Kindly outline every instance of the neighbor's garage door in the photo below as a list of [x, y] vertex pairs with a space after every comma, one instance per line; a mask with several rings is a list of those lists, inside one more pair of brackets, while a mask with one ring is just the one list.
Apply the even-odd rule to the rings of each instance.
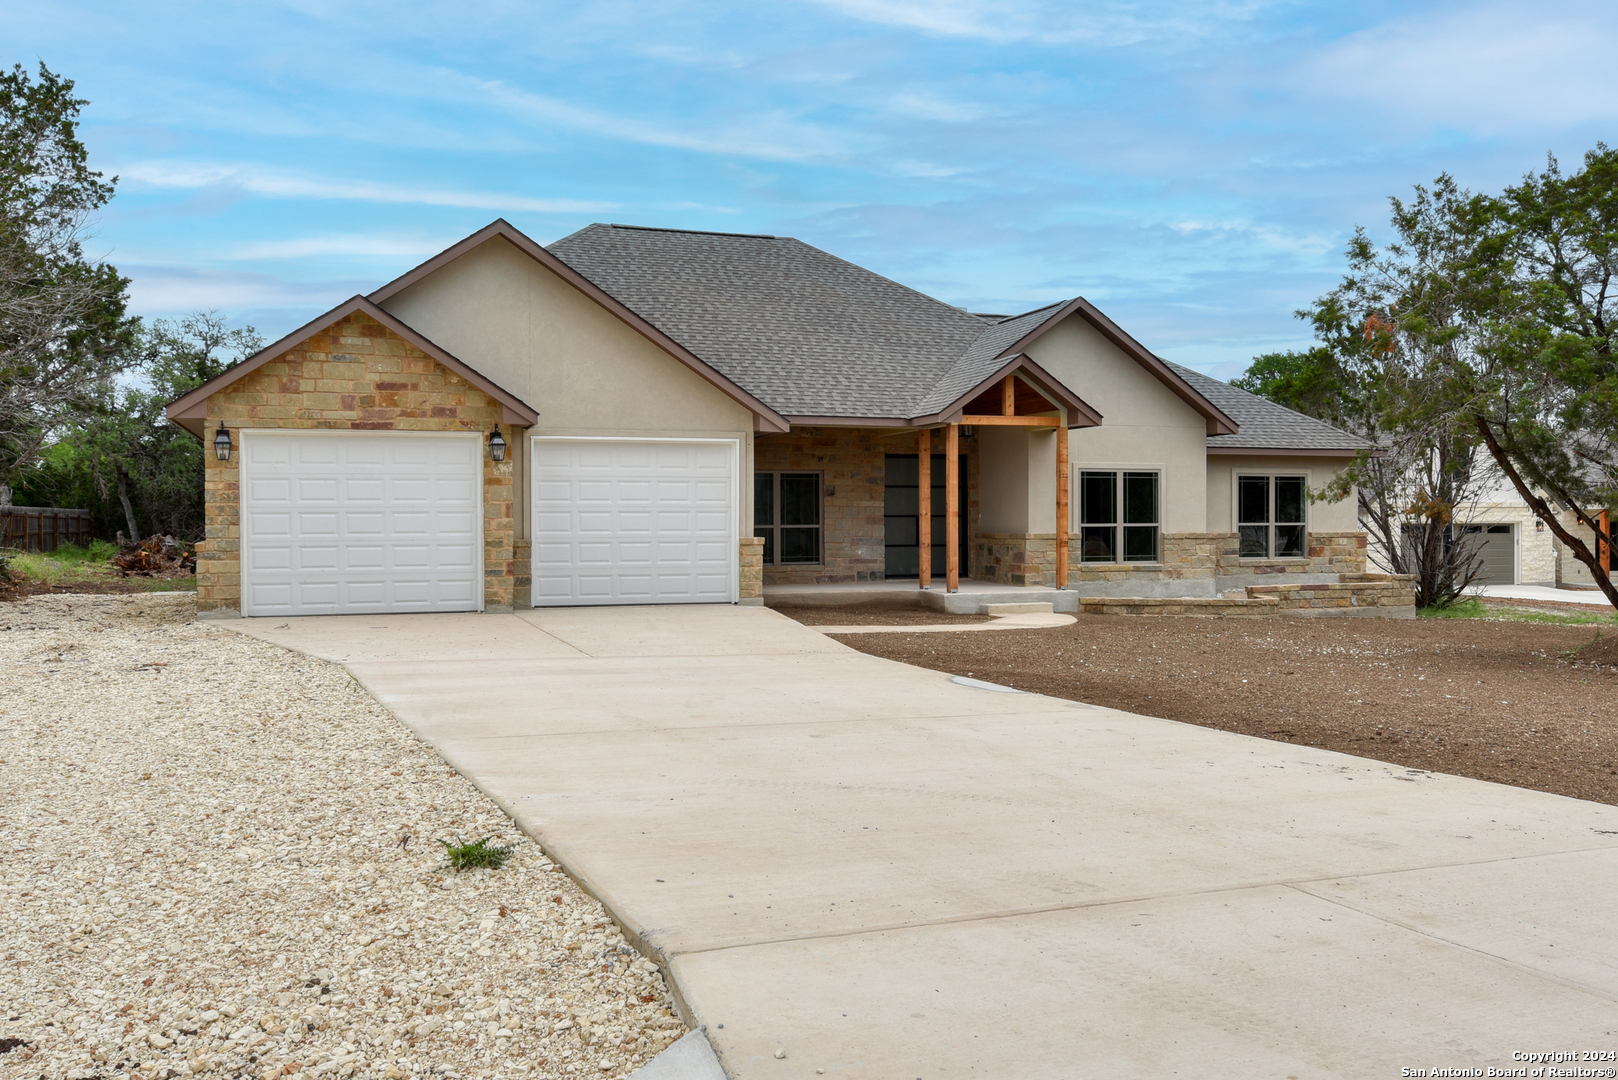
[[381, 433], [293, 433], [245, 431], [241, 442], [243, 516], [242, 583], [244, 616], [478, 610], [481, 606], [481, 438], [476, 435], [424, 435]]
[[732, 602], [737, 599], [736, 468], [738, 445], [733, 441], [582, 440], [539, 438], [533, 441], [532, 593], [534, 606]]
[[1515, 584], [1515, 559], [1513, 526], [1508, 524], [1466, 526], [1464, 530], [1468, 545], [1478, 553], [1478, 574], [1473, 584]]

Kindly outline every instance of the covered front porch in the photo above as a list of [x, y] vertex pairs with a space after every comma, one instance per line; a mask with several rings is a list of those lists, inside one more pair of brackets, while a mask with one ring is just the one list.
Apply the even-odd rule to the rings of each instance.
[[[991, 387], [929, 422], [795, 418], [790, 433], [759, 435], [755, 441], [754, 534], [764, 540], [763, 580], [767, 590], [791, 586], [885, 585], [945, 594], [970, 589], [973, 578], [997, 588], [1028, 585], [1059, 589], [1068, 585], [1068, 429], [1095, 426], [1100, 418], [1070, 394], [1056, 391], [1034, 372], [1025, 369], [1006, 372]], [[1027, 574], [1030, 540], [1044, 551], [1051, 573]]]

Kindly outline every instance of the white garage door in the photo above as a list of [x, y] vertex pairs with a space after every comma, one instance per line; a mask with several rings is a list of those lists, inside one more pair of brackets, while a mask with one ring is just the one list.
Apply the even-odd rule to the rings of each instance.
[[316, 614], [478, 610], [481, 606], [481, 438], [476, 435], [415, 435], [384, 433], [288, 433], [245, 431], [241, 442], [243, 517], [243, 615]]
[[732, 602], [737, 600], [736, 441], [579, 440], [538, 438], [533, 441], [533, 508], [532, 565], [534, 606]]

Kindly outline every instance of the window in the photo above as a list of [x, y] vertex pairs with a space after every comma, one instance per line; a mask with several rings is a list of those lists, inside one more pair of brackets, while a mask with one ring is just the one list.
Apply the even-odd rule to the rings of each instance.
[[1238, 480], [1237, 509], [1240, 558], [1303, 558], [1306, 554], [1306, 476], [1239, 476]]
[[819, 473], [784, 472], [755, 473], [755, 536], [765, 539], [763, 561], [766, 565], [817, 563], [821, 562], [821, 478]]
[[1081, 562], [1150, 562], [1158, 559], [1159, 507], [1159, 475], [1154, 472], [1124, 472], [1083, 470], [1079, 478], [1080, 535]]

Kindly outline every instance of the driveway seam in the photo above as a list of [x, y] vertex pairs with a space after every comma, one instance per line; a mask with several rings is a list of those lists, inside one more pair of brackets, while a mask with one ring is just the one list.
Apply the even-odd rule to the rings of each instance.
[[[1558, 856], [1618, 850], [1616, 845], [1605, 847], [1568, 849], [1531, 855], [1423, 865], [1399, 869], [1335, 875], [1308, 879], [1278, 879], [1223, 885], [1206, 888], [1056, 904], [883, 924], [855, 929], [826, 931], [757, 939], [703, 948], [662, 950], [671, 958], [723, 952], [732, 950], [804, 941], [850, 938], [893, 931], [984, 922], [1066, 911], [1077, 911], [1272, 888], [1289, 888], [1320, 899], [1340, 903], [1332, 898], [1309, 891], [1305, 886], [1319, 882], [1352, 880], [1418, 872], [1505, 863]], [[1616, 995], [1593, 989], [1591, 992], [1618, 999]], [[1568, 982], [1569, 986], [1589, 990], [1581, 984]], [[1416, 928], [1406, 926], [1412, 932], [1427, 933]], [[1394, 920], [1382, 919], [1396, 925], [1404, 926]], [[1525, 971], [1537, 970], [1518, 964]]]
[[1558, 983], [1569, 988], [1590, 994], [1608, 1001], [1618, 1001], [1618, 995], [1545, 970], [1527, 965], [1482, 948], [1457, 941], [1388, 916], [1360, 908], [1339, 898], [1320, 894], [1296, 884], [1287, 884], [1288, 888], [1387, 925], [1393, 926], [1432, 941], [1493, 960], [1523, 973]]

